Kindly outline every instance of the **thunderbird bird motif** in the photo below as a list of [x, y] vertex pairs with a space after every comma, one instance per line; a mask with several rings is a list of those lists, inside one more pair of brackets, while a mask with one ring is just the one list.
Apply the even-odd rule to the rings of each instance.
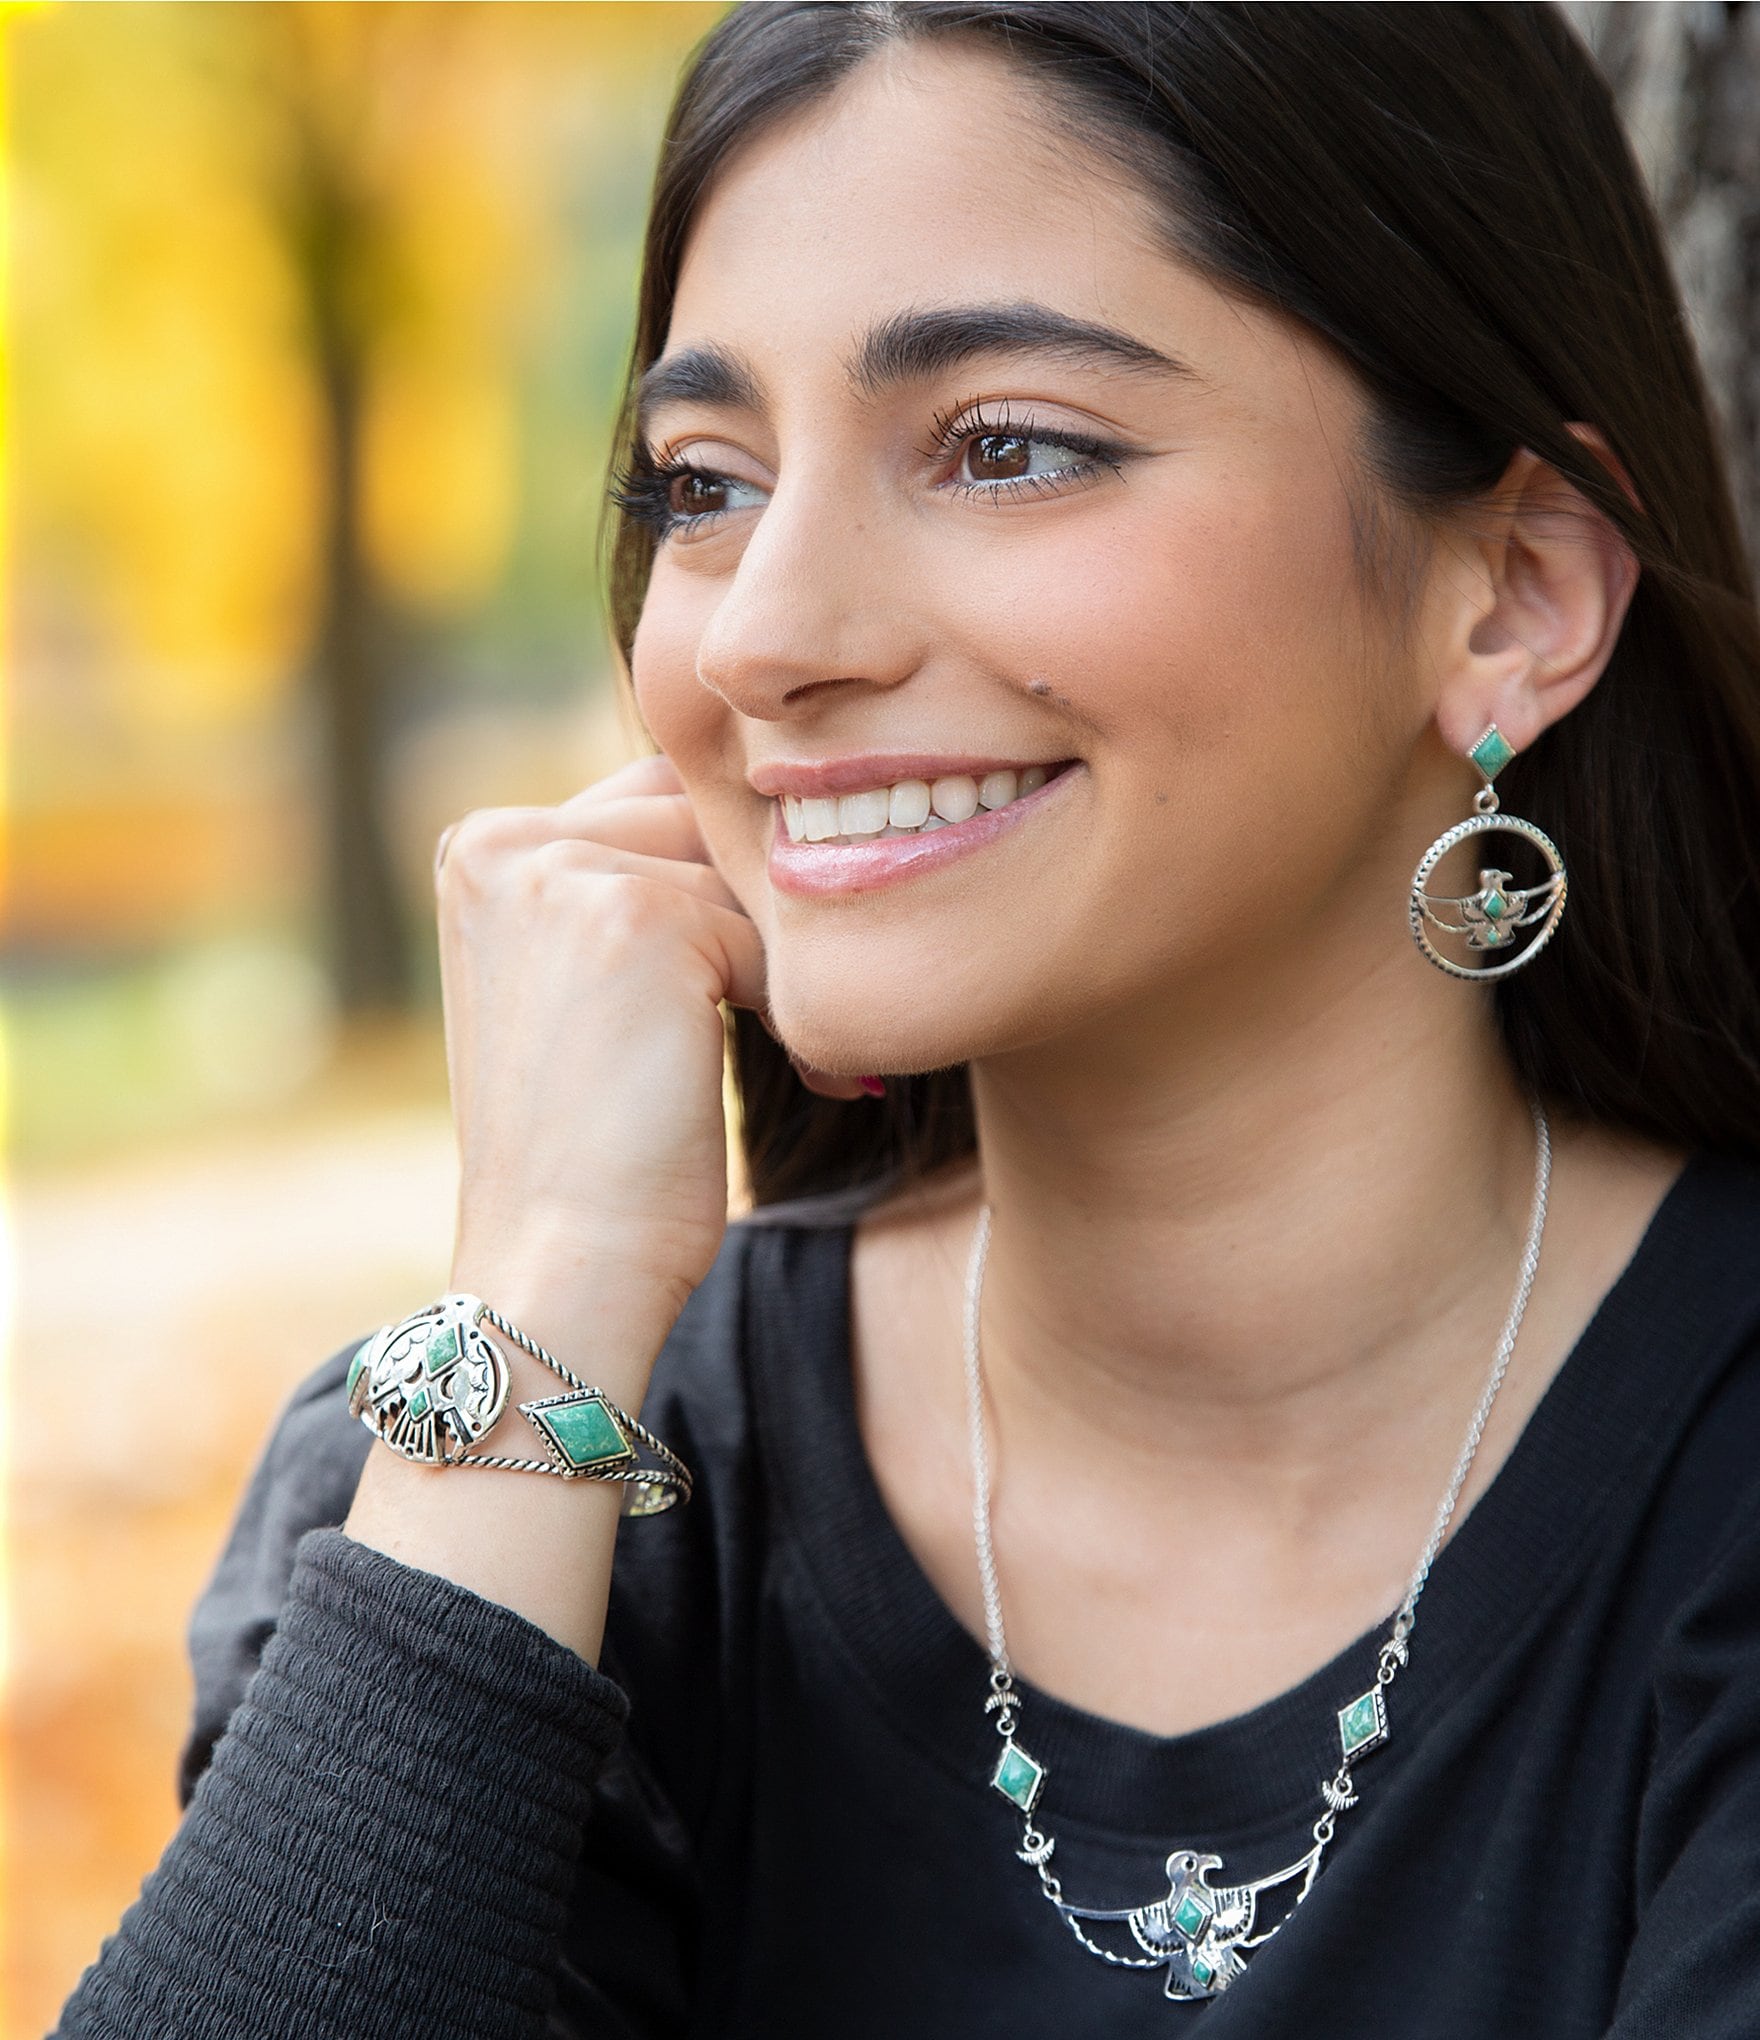
[[1524, 889], [1512, 886], [1510, 872], [1488, 867], [1479, 871], [1480, 887], [1474, 894], [1459, 898], [1432, 895], [1420, 889], [1416, 896], [1426, 918], [1446, 932], [1466, 936], [1468, 949], [1482, 951], [1509, 947], [1516, 930], [1540, 919], [1551, 910], [1564, 883], [1564, 875], [1556, 872], [1538, 886]]
[[[1320, 1846], [1293, 1865], [1252, 1883], [1215, 1888], [1208, 1873], [1221, 1867], [1220, 1856], [1179, 1850], [1166, 1857], [1167, 1895], [1143, 1906], [1111, 1910], [1083, 1909], [1059, 1898], [1058, 1908], [1083, 1946], [1114, 1965], [1141, 1968], [1165, 1967], [1165, 1996], [1178, 2000], [1206, 1999], [1218, 1995], [1246, 1970], [1245, 1955], [1276, 1931], [1289, 1910], [1305, 1897], [1319, 1866]], [[1143, 1953], [1137, 1956], [1107, 1948], [1087, 1931], [1083, 1923], [1122, 1923]], [[1255, 1935], [1261, 1895], [1292, 1883], [1298, 1886], [1277, 1919]]]

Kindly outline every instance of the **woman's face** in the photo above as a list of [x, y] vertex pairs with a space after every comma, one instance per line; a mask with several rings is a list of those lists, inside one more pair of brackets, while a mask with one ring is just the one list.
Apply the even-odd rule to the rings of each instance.
[[[651, 491], [666, 517], [631, 662], [641, 712], [682, 776], [713, 858], [765, 941], [773, 1022], [796, 1054], [826, 1070], [919, 1070], [1112, 1026], [1164, 1028], [1171, 1011], [1276, 959], [1276, 972], [1422, 966], [1403, 931], [1404, 885], [1424, 843], [1389, 831], [1428, 711], [1354, 565], [1350, 498], [1361, 409], [1355, 386], [1328, 351], [1290, 322], [1241, 306], [1164, 252], [1146, 199], [1106, 166], [1056, 143], [1032, 86], [976, 48], [915, 45], [872, 57], [829, 99], [742, 150], [713, 189], [692, 230], [661, 365], [700, 356], [660, 385], [643, 436], [656, 461], [701, 470]], [[1016, 813], [847, 846], [791, 843], [778, 783], [818, 798], [1065, 761]], [[914, 818], [910, 788], [883, 803], [800, 811], [810, 827]]]

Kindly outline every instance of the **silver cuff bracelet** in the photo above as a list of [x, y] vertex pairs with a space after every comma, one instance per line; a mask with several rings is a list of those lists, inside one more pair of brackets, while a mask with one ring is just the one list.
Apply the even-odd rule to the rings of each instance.
[[[452, 1293], [372, 1335], [353, 1355], [346, 1382], [349, 1408], [379, 1439], [409, 1459], [433, 1465], [473, 1465], [627, 1483], [622, 1514], [656, 1514], [691, 1496], [692, 1476], [682, 1461], [644, 1426], [473, 1294]], [[517, 1405], [544, 1445], [544, 1459], [478, 1455], [469, 1449], [492, 1428], [505, 1409], [511, 1383], [506, 1357], [482, 1328], [487, 1322], [569, 1384], [565, 1393]]]

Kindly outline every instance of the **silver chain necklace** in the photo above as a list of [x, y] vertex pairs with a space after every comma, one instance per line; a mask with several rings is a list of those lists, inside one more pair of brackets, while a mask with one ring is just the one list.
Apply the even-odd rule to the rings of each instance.
[[[1247, 1956], [1277, 1933], [1313, 1885], [1339, 1815], [1358, 1802], [1350, 1766], [1389, 1739], [1386, 1693], [1407, 1661], [1416, 1607], [1447, 1531], [1513, 1352], [1538, 1265], [1551, 1170], [1551, 1144], [1547, 1117], [1536, 1099], [1532, 1104], [1538, 1146], [1532, 1212], [1517, 1285], [1490, 1371], [1430, 1533], [1380, 1653], [1374, 1686], [1338, 1712], [1342, 1757], [1336, 1774], [1319, 1785], [1326, 1807], [1313, 1825], [1311, 1847], [1294, 1863], [1250, 1883], [1211, 1882], [1223, 1859], [1180, 1847], [1165, 1858], [1166, 1894], [1136, 1907], [1097, 1909], [1071, 1904], [1049, 1866], [1056, 1843], [1032, 1818], [1049, 1771], [1017, 1741], [1021, 1703], [1007, 1651], [992, 1540], [989, 1462], [982, 1403], [978, 1319], [991, 1222], [990, 1205], [982, 1206], [971, 1250], [965, 1296], [965, 1366], [974, 1484], [974, 1523], [991, 1667], [986, 1707], [1004, 1744], [989, 1781], [1015, 1807], [1024, 1824], [1018, 1857], [1036, 1871], [1044, 1894], [1084, 1948], [1111, 1966], [1165, 1971], [1165, 1996], [1178, 2000], [1209, 1999], [1223, 1992], [1244, 1972]], [[1268, 1925], [1258, 1925], [1267, 1894], [1278, 1893], [1284, 1908]]]

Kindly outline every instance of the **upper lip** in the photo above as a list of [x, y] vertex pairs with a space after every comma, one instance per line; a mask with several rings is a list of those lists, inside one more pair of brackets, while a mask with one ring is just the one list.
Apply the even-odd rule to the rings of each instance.
[[824, 797], [876, 789], [910, 779], [932, 780], [961, 775], [981, 779], [988, 773], [1040, 765], [1047, 769], [1067, 761], [958, 754], [904, 753], [871, 753], [819, 760], [769, 760], [753, 766], [746, 776], [755, 792], [768, 797], [791, 794], [802, 797]]

